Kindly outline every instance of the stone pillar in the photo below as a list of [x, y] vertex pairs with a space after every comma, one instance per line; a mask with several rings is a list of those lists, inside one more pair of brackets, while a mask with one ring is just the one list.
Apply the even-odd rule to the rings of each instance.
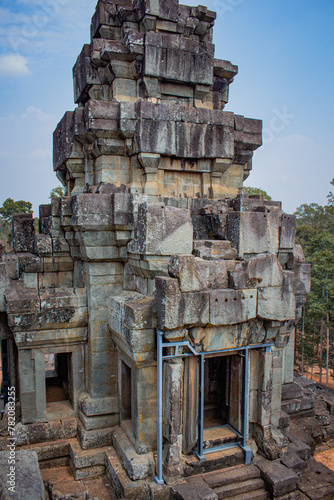
[[108, 397], [117, 395], [117, 365], [116, 352], [108, 330], [109, 304], [109, 297], [116, 295], [122, 290], [123, 276], [123, 267], [122, 263], [116, 262], [88, 262], [85, 264], [89, 315], [88, 320], [88, 337], [87, 352], [88, 356], [86, 364], [86, 386], [92, 398]]
[[283, 365], [282, 382], [283, 384], [288, 383], [292, 383], [294, 377], [293, 373], [294, 361], [295, 334], [295, 327], [290, 329], [290, 334], [288, 343], [284, 350], [283, 361]]
[[157, 373], [156, 366], [133, 367], [134, 372], [133, 377], [132, 412], [132, 431], [135, 441], [134, 443], [137, 453], [141, 454], [156, 450], [156, 432], [151, 431], [157, 427]]
[[198, 357], [193, 356], [184, 359], [184, 379], [183, 402], [183, 451], [185, 454], [191, 452], [195, 447], [197, 442], [198, 428], [198, 384], [199, 386], [198, 377]]
[[279, 422], [281, 410], [282, 383], [283, 356], [283, 350], [273, 348], [273, 363], [272, 386], [271, 411], [271, 424], [276, 427], [279, 427]]
[[45, 419], [46, 415], [45, 361], [45, 357], [44, 353], [37, 349], [31, 350], [27, 349], [19, 350], [19, 363], [20, 395], [22, 414], [22, 424], [32, 423], [36, 421]]
[[257, 424], [254, 424], [254, 437], [259, 448], [269, 460], [274, 460], [280, 457], [285, 442], [285, 438], [278, 429], [281, 406], [282, 370], [282, 349], [273, 347], [270, 352], [259, 352], [260, 372], [263, 376], [262, 380], [262, 384], [258, 392], [258, 417]]
[[79, 438], [82, 448], [111, 444], [111, 433], [110, 428], [119, 423], [119, 412], [117, 382], [117, 352], [108, 328], [110, 297], [119, 294], [122, 289], [123, 281], [123, 264], [119, 262], [102, 262], [105, 252], [112, 252], [115, 247], [107, 245], [112, 243], [113, 234], [109, 232], [90, 232], [78, 233], [76, 238], [80, 243], [80, 250], [90, 261], [84, 263], [84, 274], [88, 299], [88, 339], [85, 348], [85, 383], [88, 394], [84, 394], [80, 406]]
[[164, 458], [163, 465], [164, 476], [167, 483], [169, 479], [174, 480], [181, 475], [183, 469], [181, 461], [182, 447], [182, 407], [183, 385], [183, 362], [182, 358], [176, 358], [164, 364], [164, 410], [163, 435], [167, 441], [164, 447], [163, 454]]

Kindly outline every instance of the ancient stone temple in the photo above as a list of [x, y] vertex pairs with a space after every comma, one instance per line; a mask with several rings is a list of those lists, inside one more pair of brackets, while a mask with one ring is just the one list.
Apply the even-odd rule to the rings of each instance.
[[172, 484], [205, 468], [214, 455], [217, 464], [249, 463], [257, 450], [270, 461], [278, 458], [286, 441], [280, 423], [282, 386], [293, 381], [294, 328], [309, 289], [310, 269], [299, 246], [295, 246], [295, 217], [282, 212], [281, 203], [247, 196], [242, 185], [252, 169], [252, 154], [261, 144], [262, 122], [223, 111], [238, 66], [215, 58], [212, 37], [215, 14], [204, 7], [179, 5], [177, 0], [99, 0], [92, 20], [90, 44], [84, 46], [73, 69], [75, 110], [66, 112], [54, 134], [54, 171], [66, 189], [66, 195], [40, 207], [40, 234], [35, 234], [32, 216], [15, 215], [13, 226], [13, 253], [1, 256], [0, 309], [2, 347], [8, 358], [7, 384], [16, 387], [21, 419], [16, 428], [18, 445], [28, 447], [46, 441], [55, 443], [39, 454], [40, 463], [50, 458], [59, 463], [69, 463], [76, 479], [105, 473], [124, 494], [125, 477], [131, 479], [132, 488], [150, 484], [151, 499], [166, 490], [153, 484]]

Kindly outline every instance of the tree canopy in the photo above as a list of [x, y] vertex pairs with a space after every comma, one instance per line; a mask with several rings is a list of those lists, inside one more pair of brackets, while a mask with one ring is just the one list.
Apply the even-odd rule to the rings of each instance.
[[49, 199], [61, 197], [65, 196], [65, 191], [63, 186], [60, 185], [54, 188], [50, 191]]
[[258, 195], [263, 196], [263, 199], [268, 201], [272, 200], [271, 196], [265, 191], [260, 188], [254, 187], [246, 187], [244, 186], [243, 188], [248, 194], [250, 196]]
[[[309, 365], [322, 364], [322, 360], [328, 355], [330, 368], [334, 371], [334, 363], [327, 352], [327, 342], [332, 343], [332, 329], [334, 325], [334, 196], [331, 191], [327, 197], [328, 203], [323, 206], [314, 203], [301, 205], [295, 212], [297, 218], [296, 241], [302, 246], [306, 261], [312, 265], [311, 280], [311, 289], [304, 307], [303, 333], [301, 338], [296, 338], [296, 351], [297, 357], [305, 356]], [[325, 332], [328, 337], [325, 342]], [[330, 184], [334, 185], [334, 178]]]

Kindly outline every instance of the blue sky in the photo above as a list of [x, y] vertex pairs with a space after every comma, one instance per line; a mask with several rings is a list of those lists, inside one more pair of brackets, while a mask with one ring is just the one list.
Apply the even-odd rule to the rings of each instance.
[[[245, 184], [264, 188], [275, 200], [282, 200], [285, 212], [293, 212], [299, 204], [316, 202], [324, 205], [334, 173], [332, 148], [334, 105], [333, 92], [334, 70], [334, 0], [211, 0], [203, 3], [217, 12], [214, 40], [216, 47], [216, 57], [232, 61], [239, 66], [239, 72], [230, 88], [230, 101], [225, 110], [264, 120], [264, 146], [255, 153], [252, 172]], [[52, 133], [65, 111], [74, 109], [72, 83], [72, 67], [83, 44], [89, 42], [89, 27], [96, 0], [1, 0], [0, 7], [0, 165], [1, 169], [0, 206], [7, 197], [32, 201], [36, 215], [39, 203], [47, 203], [50, 189], [59, 184], [52, 170]]]

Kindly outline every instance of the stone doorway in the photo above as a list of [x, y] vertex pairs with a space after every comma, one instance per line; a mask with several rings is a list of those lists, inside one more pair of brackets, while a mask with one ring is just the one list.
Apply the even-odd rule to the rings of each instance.
[[123, 428], [127, 433], [130, 437], [132, 434], [133, 401], [132, 380], [132, 368], [130, 364], [125, 360], [123, 356], [119, 355], [118, 370], [118, 383], [119, 395], [120, 417], [120, 421]]
[[203, 412], [203, 441], [206, 448], [233, 442], [238, 442], [242, 434], [243, 400], [243, 357], [241, 353], [235, 352], [227, 355], [218, 355], [215, 353], [205, 356], [204, 367], [204, 385]]
[[71, 377], [70, 378], [71, 370], [71, 353], [54, 353], [45, 355], [45, 368], [46, 390], [46, 403], [53, 403], [61, 401], [69, 401], [73, 404], [72, 398]]

